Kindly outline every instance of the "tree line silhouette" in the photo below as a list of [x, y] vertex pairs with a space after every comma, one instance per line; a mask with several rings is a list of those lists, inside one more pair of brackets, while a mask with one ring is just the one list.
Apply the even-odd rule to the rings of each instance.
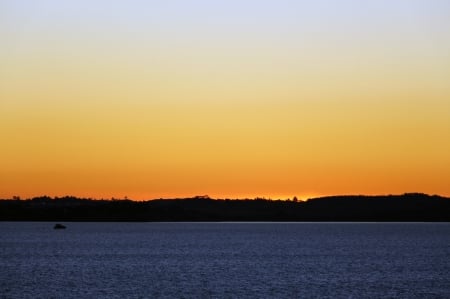
[[450, 198], [435, 195], [431, 196], [419, 193], [407, 193], [402, 195], [368, 196], [336, 196], [317, 198], [301, 201], [296, 198], [289, 200], [274, 200], [262, 198], [248, 199], [213, 199], [208, 196], [197, 196], [192, 198], [160, 199], [144, 201], [134, 201], [127, 199], [98, 200], [87, 198], [79, 198], [71, 196], [53, 198], [44, 196], [21, 200], [18, 196], [11, 199], [0, 199], [0, 221], [433, 221], [446, 222], [450, 221]]

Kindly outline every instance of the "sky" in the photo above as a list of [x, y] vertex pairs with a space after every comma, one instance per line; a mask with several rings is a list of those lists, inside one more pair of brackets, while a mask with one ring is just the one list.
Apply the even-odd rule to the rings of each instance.
[[450, 196], [450, 1], [442, 0], [323, 0], [313, 1], [217, 0], [118, 1], [86, 0], [69, 1], [49, 0], [0, 0], [0, 198], [69, 195], [98, 198], [152, 199], [206, 195], [217, 198], [265, 197], [270, 198], [303, 198], [340, 194], [395, 194], [407, 192], [420, 192]]

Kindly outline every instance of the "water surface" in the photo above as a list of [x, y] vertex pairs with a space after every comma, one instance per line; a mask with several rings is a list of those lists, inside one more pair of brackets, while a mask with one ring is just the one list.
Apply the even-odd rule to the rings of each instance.
[[450, 224], [446, 223], [65, 223], [67, 230], [53, 230], [54, 223], [36, 222], [0, 222], [0, 298], [450, 298]]

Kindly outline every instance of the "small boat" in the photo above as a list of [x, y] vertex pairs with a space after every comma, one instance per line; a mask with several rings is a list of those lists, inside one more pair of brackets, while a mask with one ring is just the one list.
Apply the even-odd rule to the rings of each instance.
[[58, 223], [54, 225], [54, 229], [66, 229], [66, 226], [65, 226], [61, 224]]

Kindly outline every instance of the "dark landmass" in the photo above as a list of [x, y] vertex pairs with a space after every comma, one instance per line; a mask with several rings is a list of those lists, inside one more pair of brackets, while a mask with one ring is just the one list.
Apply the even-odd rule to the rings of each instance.
[[305, 201], [289, 200], [273, 200], [260, 198], [235, 200], [229, 199], [212, 199], [207, 196], [198, 196], [193, 198], [177, 199], [161, 199], [145, 201], [119, 200], [98, 200], [72, 197], [52, 198], [46, 196], [23, 200], [17, 198], [0, 200], [0, 221], [53, 221], [57, 222], [68, 221], [372, 221], [376, 222], [399, 221], [421, 221], [450, 222], [450, 199], [435, 195], [431, 196], [419, 193], [408, 193], [401, 195], [371, 196], [336, 196], [311, 199]]

